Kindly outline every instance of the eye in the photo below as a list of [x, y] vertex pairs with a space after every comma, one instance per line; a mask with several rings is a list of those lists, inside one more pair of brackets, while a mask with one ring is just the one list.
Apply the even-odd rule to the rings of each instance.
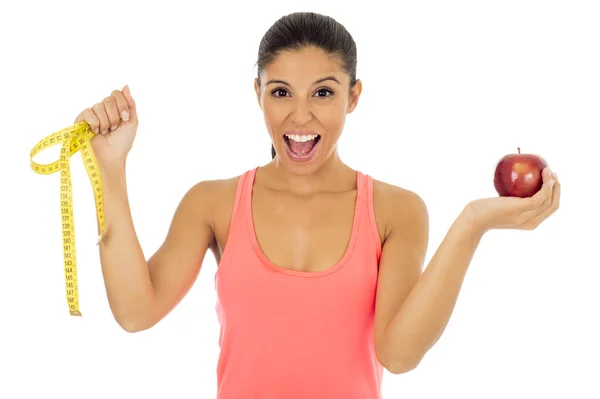
[[321, 88], [316, 91], [316, 96], [319, 97], [325, 98], [333, 95], [334, 94], [332, 90], [327, 88]]
[[283, 88], [277, 88], [271, 92], [273, 96], [278, 97], [287, 97], [289, 94], [287, 90]]

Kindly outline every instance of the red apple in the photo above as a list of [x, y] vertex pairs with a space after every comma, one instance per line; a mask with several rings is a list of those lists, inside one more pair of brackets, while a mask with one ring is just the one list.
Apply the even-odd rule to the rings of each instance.
[[544, 168], [548, 166], [545, 160], [538, 155], [530, 154], [522, 154], [519, 146], [517, 154], [510, 154], [503, 157], [498, 163], [495, 170], [494, 181], [495, 188], [499, 195], [505, 197], [520, 197], [522, 198], [531, 197], [541, 189], [543, 183], [542, 172]]

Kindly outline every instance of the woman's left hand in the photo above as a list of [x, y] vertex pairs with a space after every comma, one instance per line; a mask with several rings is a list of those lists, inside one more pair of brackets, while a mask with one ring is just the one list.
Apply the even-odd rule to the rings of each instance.
[[493, 229], [510, 229], [533, 230], [557, 210], [559, 206], [560, 194], [560, 184], [555, 173], [551, 172], [549, 168], [545, 168], [542, 173], [543, 179], [543, 186], [536, 194], [529, 198], [507, 197], [498, 197], [481, 199], [473, 201], [466, 206], [463, 213], [471, 225], [483, 232]]

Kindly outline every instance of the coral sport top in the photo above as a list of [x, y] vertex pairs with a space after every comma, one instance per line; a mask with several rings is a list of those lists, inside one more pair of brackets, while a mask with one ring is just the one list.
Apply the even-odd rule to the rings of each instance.
[[260, 249], [255, 233], [251, 211], [251, 198], [256, 168], [244, 173], [239, 180], [231, 220], [227, 245], [215, 276], [217, 299], [216, 311], [220, 325], [219, 345], [221, 349], [217, 367], [218, 399], [379, 399], [383, 368], [376, 358], [374, 344], [374, 318], [376, 291], [381, 244], [374, 217], [372, 180], [370, 176], [357, 172], [357, 193], [353, 227], [348, 247], [342, 259], [324, 272], [302, 272], [286, 269], [270, 262]]

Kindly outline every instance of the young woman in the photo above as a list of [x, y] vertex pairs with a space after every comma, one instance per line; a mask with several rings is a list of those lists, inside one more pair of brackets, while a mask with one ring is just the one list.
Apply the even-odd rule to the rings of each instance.
[[350, 34], [332, 18], [312, 13], [295, 13], [281, 18], [269, 29], [260, 43], [255, 91], [272, 143], [272, 161], [232, 179], [199, 182], [187, 192], [177, 209], [163, 245], [147, 261], [144, 257], [132, 221], [128, 200], [125, 173], [126, 156], [134, 141], [138, 120], [135, 102], [127, 85], [80, 114], [75, 121], [86, 120], [97, 134], [92, 143], [104, 179], [106, 232], [99, 249], [109, 303], [117, 323], [130, 333], [150, 328], [167, 315], [185, 295], [197, 277], [207, 249], [211, 249], [218, 264], [216, 283], [221, 352], [217, 369], [219, 399], [262, 398], [379, 399], [383, 367], [396, 375], [413, 369], [440, 337], [451, 315], [472, 256], [486, 230], [501, 228], [534, 229], [558, 208], [560, 189], [556, 175], [545, 169], [543, 188], [531, 198], [488, 198], [469, 202], [455, 221], [425, 271], [421, 273], [428, 243], [428, 214], [422, 199], [411, 191], [375, 180], [343, 163], [336, 149], [347, 115], [357, 107], [362, 87], [356, 76], [356, 46]]

